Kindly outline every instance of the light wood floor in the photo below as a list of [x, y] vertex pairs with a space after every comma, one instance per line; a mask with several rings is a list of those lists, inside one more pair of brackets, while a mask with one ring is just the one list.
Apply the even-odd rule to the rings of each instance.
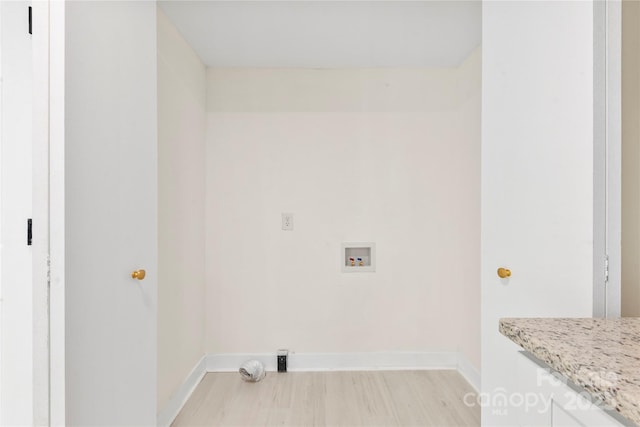
[[470, 385], [454, 370], [435, 371], [405, 371], [270, 373], [260, 383], [245, 383], [237, 373], [208, 373], [198, 386], [172, 425], [177, 426], [267, 426], [271, 425], [288, 426], [480, 426], [480, 407], [469, 407], [462, 402], [464, 395], [473, 391]]

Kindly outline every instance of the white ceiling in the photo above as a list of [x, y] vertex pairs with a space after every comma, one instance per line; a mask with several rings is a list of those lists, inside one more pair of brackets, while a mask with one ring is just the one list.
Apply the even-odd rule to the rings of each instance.
[[174, 1], [159, 1], [162, 8], [206, 65], [214, 67], [303, 67], [308, 68], [457, 66], [481, 43], [481, 1], [475, 1], [299, 1]]

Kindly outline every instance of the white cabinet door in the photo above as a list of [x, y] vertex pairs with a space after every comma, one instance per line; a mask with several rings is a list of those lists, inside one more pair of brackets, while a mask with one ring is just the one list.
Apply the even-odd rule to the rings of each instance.
[[[157, 105], [156, 3], [147, 1], [66, 1], [65, 175], [66, 319], [66, 425], [147, 426], [156, 424], [157, 378]], [[139, 269], [146, 269], [145, 280], [134, 280], [130, 274]]]
[[552, 426], [559, 427], [584, 427], [586, 424], [579, 423], [581, 422], [564, 410], [558, 405], [554, 401], [552, 412]]
[[593, 398], [585, 391], [571, 385], [569, 381], [540, 362], [530, 358], [524, 351], [518, 355], [518, 369], [515, 377], [518, 384], [516, 398], [511, 397], [512, 406], [518, 416], [515, 425], [523, 427], [572, 427], [576, 426], [587, 427], [613, 427], [626, 425], [624, 420], [618, 415], [614, 416], [605, 411], [599, 402]]
[[552, 396], [551, 417], [551, 427], [572, 427], [576, 426], [585, 427], [615, 427], [627, 425], [633, 425], [633, 423], [625, 423], [624, 420], [619, 420], [610, 415], [591, 399], [586, 392], [577, 392], [563, 383], [555, 392]]

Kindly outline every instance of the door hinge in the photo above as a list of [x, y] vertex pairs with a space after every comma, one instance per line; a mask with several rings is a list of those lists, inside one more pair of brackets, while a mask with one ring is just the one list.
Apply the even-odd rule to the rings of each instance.
[[27, 220], [27, 245], [30, 246], [32, 245], [32, 220], [33, 219], [29, 218]]
[[609, 279], [609, 255], [605, 256], [604, 271], [604, 279], [605, 283], [607, 283]]

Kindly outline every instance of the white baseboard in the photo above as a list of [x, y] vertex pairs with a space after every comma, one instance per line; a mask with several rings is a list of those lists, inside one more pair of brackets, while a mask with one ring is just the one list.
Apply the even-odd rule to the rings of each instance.
[[481, 377], [480, 373], [476, 368], [463, 353], [458, 353], [458, 360], [457, 369], [460, 374], [466, 379], [475, 390], [475, 391], [479, 393], [481, 389]]
[[207, 372], [207, 357], [205, 354], [196, 365], [175, 394], [171, 398], [165, 407], [158, 413], [157, 420], [157, 425], [160, 427], [169, 427], [176, 417], [195, 389]]
[[[458, 352], [370, 352], [368, 353], [289, 353], [288, 371], [296, 372], [311, 371], [343, 371], [398, 370], [443, 369], [456, 369], [458, 365]], [[263, 354], [208, 354], [207, 359], [207, 372], [235, 372], [243, 362], [250, 359], [256, 359], [263, 363], [267, 371], [277, 371], [276, 353]]]
[[[400, 370], [455, 369], [479, 392], [480, 388], [480, 375], [477, 370], [462, 353], [454, 352], [370, 352], [368, 353], [290, 353], [288, 363], [288, 371], [294, 372], [329, 371], [355, 371]], [[275, 353], [241, 354], [208, 354], [201, 359], [176, 393], [158, 415], [158, 426], [170, 426], [200, 381], [207, 372], [237, 372], [242, 363], [251, 359], [256, 359], [263, 363], [267, 371], [277, 371], [276, 354]]]

